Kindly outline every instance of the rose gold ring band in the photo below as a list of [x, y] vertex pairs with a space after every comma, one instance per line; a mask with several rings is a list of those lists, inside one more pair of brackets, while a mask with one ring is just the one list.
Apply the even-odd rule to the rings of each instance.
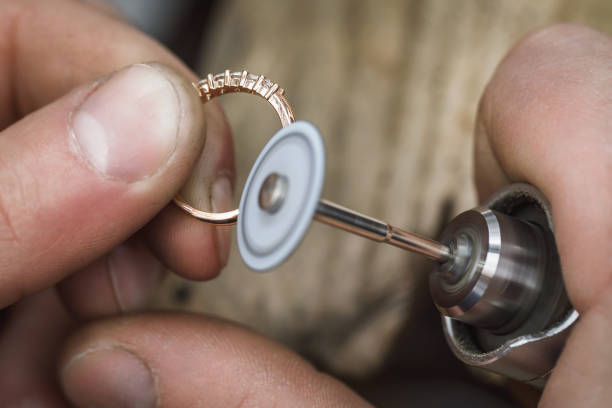
[[[203, 79], [193, 84], [204, 103], [218, 96], [228, 93], [239, 92], [259, 95], [268, 101], [276, 111], [283, 127], [293, 123], [295, 119], [291, 108], [284, 95], [284, 90], [275, 83], [261, 75], [250, 74], [246, 71], [235, 71], [225, 70], [224, 72], [213, 75], [209, 74]], [[221, 213], [206, 212], [192, 207], [178, 195], [173, 199], [176, 205], [194, 217], [208, 223], [220, 225], [229, 225], [237, 223], [238, 209]]]

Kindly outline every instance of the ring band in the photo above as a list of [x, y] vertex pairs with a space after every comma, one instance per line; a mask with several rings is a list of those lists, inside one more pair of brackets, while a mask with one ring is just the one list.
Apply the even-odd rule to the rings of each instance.
[[[293, 123], [295, 119], [291, 108], [284, 94], [284, 90], [275, 83], [261, 75], [250, 74], [246, 71], [235, 71], [225, 70], [224, 72], [213, 75], [209, 73], [206, 78], [193, 84], [204, 103], [218, 96], [228, 93], [239, 92], [259, 95], [268, 101], [276, 111], [283, 127]], [[178, 194], [174, 199], [174, 203], [183, 210], [196, 218], [208, 223], [219, 225], [231, 225], [237, 222], [239, 210], [235, 209], [231, 211], [219, 213], [206, 212], [195, 208], [183, 200]]]

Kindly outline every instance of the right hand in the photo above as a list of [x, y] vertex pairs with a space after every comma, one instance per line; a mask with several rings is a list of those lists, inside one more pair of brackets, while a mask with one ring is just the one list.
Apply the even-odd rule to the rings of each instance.
[[612, 38], [585, 27], [564, 25], [541, 30], [520, 41], [501, 63], [482, 97], [476, 134], [476, 178], [479, 195], [483, 199], [510, 182], [528, 182], [538, 187], [551, 202], [555, 232], [566, 287], [571, 301], [580, 314], [580, 318], [572, 333], [545, 389], [541, 402], [544, 407], [579, 407], [609, 406], [612, 398], [612, 349], [609, 344], [612, 334], [612, 177]]

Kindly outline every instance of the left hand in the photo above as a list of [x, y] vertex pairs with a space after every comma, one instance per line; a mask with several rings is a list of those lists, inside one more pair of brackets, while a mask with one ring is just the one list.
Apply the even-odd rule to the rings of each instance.
[[[168, 203], [195, 167], [198, 191], [186, 191], [192, 202], [221, 211], [231, 203], [232, 142], [224, 116], [216, 102], [203, 105], [189, 83], [197, 78], [162, 46], [114, 18], [78, 1], [60, 0], [0, 0], [0, 127], [0, 309], [0, 384], [0, 406], [65, 406], [68, 402], [78, 407], [297, 406], [362, 406], [367, 404], [340, 383], [320, 373], [295, 354], [243, 328], [210, 318], [181, 314], [116, 315], [141, 309], [164, 265], [188, 278], [207, 279], [216, 276], [228, 258], [229, 231], [198, 222]], [[86, 323], [104, 316], [107, 320]], [[144, 60], [159, 63], [136, 64]]]

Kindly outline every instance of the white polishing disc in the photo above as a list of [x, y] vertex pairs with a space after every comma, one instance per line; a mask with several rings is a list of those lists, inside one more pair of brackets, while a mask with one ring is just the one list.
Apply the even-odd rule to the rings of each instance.
[[[252, 269], [259, 271], [267, 270], [279, 265], [292, 253], [302, 240], [312, 220], [319, 201], [324, 181], [325, 165], [325, 151], [322, 138], [315, 126], [308, 122], [298, 121], [280, 129], [268, 142], [257, 159], [247, 179], [240, 201], [237, 225], [237, 238], [239, 251], [245, 263]], [[259, 206], [259, 193], [265, 178], [274, 173], [281, 176], [287, 181], [284, 201], [276, 212], [270, 213]]]

